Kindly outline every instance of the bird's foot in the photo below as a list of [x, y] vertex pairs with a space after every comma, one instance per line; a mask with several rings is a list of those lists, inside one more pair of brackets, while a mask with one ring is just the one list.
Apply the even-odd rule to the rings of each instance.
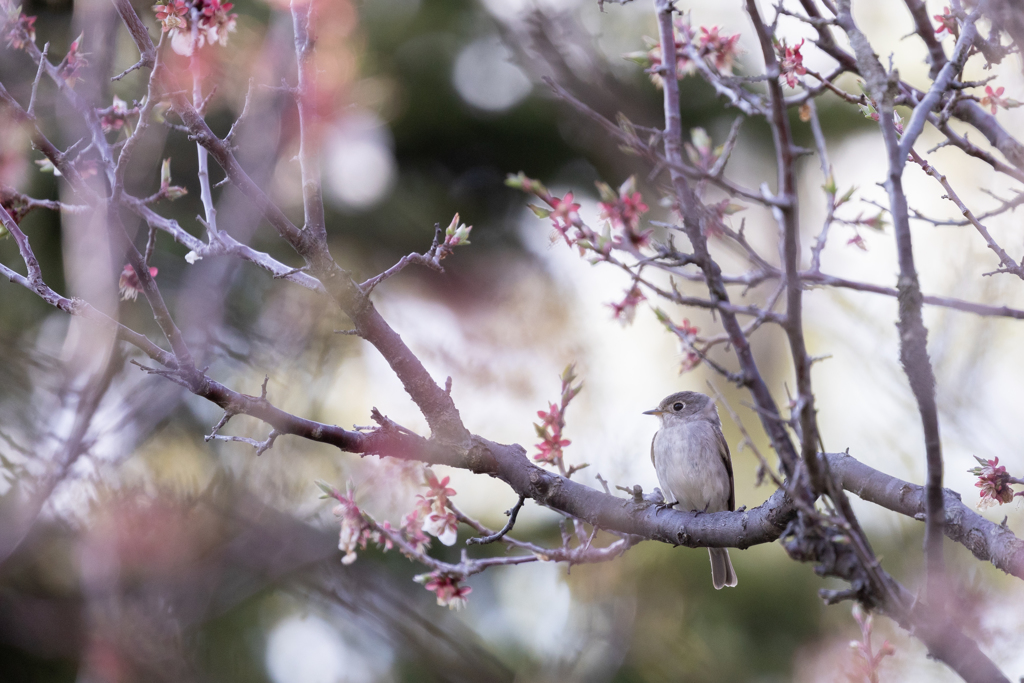
[[656, 510], [656, 514], [661, 511], [667, 509], [674, 509], [678, 502], [674, 501], [670, 503], [664, 502], [658, 502], [654, 503]]

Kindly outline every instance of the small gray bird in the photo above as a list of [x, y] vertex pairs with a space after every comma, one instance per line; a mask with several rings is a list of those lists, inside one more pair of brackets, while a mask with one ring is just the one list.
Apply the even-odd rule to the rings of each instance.
[[[725, 440], [716, 406], [710, 397], [699, 392], [685, 391], [672, 394], [663, 400], [657, 408], [643, 413], [658, 416], [661, 421], [661, 427], [652, 440], [651, 456], [666, 503], [685, 511], [699, 511], [715, 512], [735, 509], [734, 481], [729, 448]], [[715, 589], [738, 584], [727, 548], [709, 548], [713, 582]]]

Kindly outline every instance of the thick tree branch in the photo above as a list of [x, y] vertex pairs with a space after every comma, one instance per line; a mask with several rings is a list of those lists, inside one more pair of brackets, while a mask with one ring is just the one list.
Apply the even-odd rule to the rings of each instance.
[[[959, 494], [949, 489], [943, 489], [946, 523], [943, 530], [947, 537], [969, 549], [977, 559], [987, 561], [1008, 574], [1024, 580], [1024, 541], [1018, 538], [1006, 527], [989, 521], [962, 503]], [[829, 454], [827, 458], [832, 472], [844, 488], [862, 499], [914, 519], [923, 520], [926, 506], [926, 492], [924, 487], [904, 481], [874, 469], [845, 454]]]

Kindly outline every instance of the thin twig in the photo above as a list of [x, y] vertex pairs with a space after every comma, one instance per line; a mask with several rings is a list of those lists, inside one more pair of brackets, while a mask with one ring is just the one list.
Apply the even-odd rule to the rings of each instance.
[[[238, 128], [241, 124], [247, 115], [249, 110], [254, 90], [255, 79], [250, 77], [248, 88], [241, 113], [232, 124], [228, 132], [222, 140], [227, 144], [231, 144]], [[229, 180], [226, 178], [219, 182], [215, 187]]]
[[48, 41], [44, 46], [38, 64], [37, 73], [34, 79], [31, 91], [30, 100], [27, 110], [29, 116], [34, 116], [34, 109], [37, 97], [37, 91], [43, 72], [43, 65], [45, 64], [50, 43]]
[[1024, 268], [1010, 257], [1008, 253], [996, 242], [986, 227], [978, 220], [953, 189], [945, 175], [940, 173], [932, 164], [918, 155], [915, 150], [911, 150], [911, 160], [920, 165], [923, 170], [941, 184], [946, 192], [944, 197], [955, 204], [964, 216], [983, 238], [988, 246], [998, 257], [1000, 261], [1000, 272], [1013, 273], [1024, 280]]
[[505, 526], [499, 531], [493, 534], [487, 536], [470, 538], [466, 540], [467, 545], [481, 544], [487, 544], [492, 543], [501, 539], [513, 528], [519, 511], [522, 507], [525, 501], [525, 496], [520, 495], [518, 501], [512, 509], [505, 513], [510, 517]]

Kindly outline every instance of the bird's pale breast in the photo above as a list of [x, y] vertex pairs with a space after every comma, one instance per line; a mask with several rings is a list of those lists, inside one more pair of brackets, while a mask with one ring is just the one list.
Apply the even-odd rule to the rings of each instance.
[[728, 509], [729, 489], [729, 480], [714, 427], [705, 420], [664, 425], [655, 436], [652, 449], [654, 464], [660, 485], [666, 498], [678, 501], [677, 509], [688, 511], [693, 510], [721, 511]]

